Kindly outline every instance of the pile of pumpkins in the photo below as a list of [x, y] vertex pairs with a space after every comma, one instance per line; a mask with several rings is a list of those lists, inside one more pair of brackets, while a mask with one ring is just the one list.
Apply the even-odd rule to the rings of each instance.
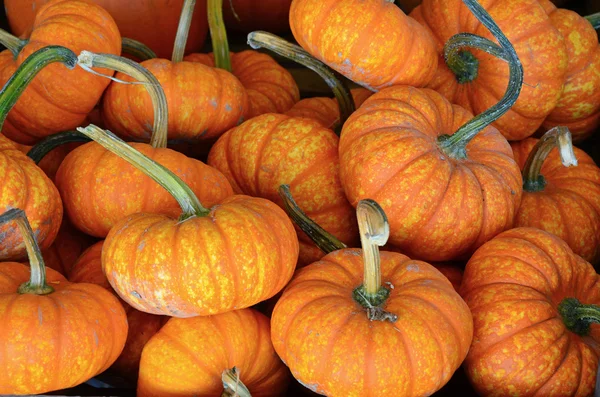
[[[443, 388], [461, 365], [475, 391], [482, 396], [593, 395], [600, 353], [600, 283], [593, 265], [600, 262], [600, 170], [589, 155], [572, 144], [584, 142], [600, 128], [600, 15], [581, 16], [545, 0], [427, 0], [397, 5], [388, 0], [189, 0], [170, 2], [90, 0], [4, 0], [13, 35], [0, 30], [0, 82], [0, 364], [0, 394], [38, 394], [74, 387], [106, 372], [136, 386], [139, 396], [284, 396], [295, 377], [308, 395], [347, 396], [428, 396]], [[331, 88], [336, 98], [303, 98], [291, 74], [275, 60], [285, 57], [317, 72]], [[230, 53], [225, 29], [247, 33], [252, 50]], [[282, 32], [289, 27], [298, 46], [266, 31]], [[213, 53], [198, 54], [210, 29]]]

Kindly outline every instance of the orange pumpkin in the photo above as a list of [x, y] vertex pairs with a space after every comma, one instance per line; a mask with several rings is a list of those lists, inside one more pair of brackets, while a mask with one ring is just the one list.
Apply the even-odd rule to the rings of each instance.
[[247, 33], [258, 30], [262, 30], [274, 33], [283, 33], [289, 31], [289, 11], [292, 0], [263, 0], [258, 2], [253, 0], [225, 0], [223, 11], [224, 18], [227, 28], [231, 30]]
[[[166, 324], [147, 344], [142, 353], [137, 393], [139, 397], [161, 396], [234, 396], [247, 397], [251, 396], [240, 391], [236, 395], [234, 390], [224, 390], [221, 373], [234, 367], [239, 378], [239, 390], [244, 385], [252, 396], [283, 396], [290, 379], [289, 372], [275, 353], [270, 338], [269, 319], [257, 311], [250, 309], [243, 309], [212, 316], [190, 318], [186, 319], [172, 318]], [[232, 386], [236, 388], [235, 379]]]
[[472, 345], [465, 361], [467, 375], [480, 396], [524, 395], [555, 396], [588, 396], [593, 394], [599, 355], [600, 327], [589, 322], [599, 322], [600, 286], [598, 276], [591, 265], [573, 253], [567, 244], [552, 234], [533, 228], [515, 228], [499, 235], [481, 247], [472, 257], [467, 264], [460, 292], [473, 314], [474, 334]]

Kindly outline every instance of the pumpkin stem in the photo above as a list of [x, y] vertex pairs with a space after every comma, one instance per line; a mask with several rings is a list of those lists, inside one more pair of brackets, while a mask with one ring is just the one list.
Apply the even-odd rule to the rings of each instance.
[[544, 190], [546, 183], [545, 179], [541, 173], [541, 169], [545, 160], [552, 150], [557, 146], [562, 164], [566, 167], [577, 166], [577, 160], [575, 156], [570, 132], [567, 127], [557, 126], [546, 132], [533, 148], [528, 157], [523, 170], [523, 189], [529, 192], [535, 192]]
[[354, 299], [360, 304], [367, 309], [367, 316], [372, 321], [383, 321], [387, 320], [393, 322], [397, 321], [397, 315], [387, 312], [380, 306], [386, 301], [390, 294], [389, 290], [382, 286], [381, 277], [379, 246], [384, 246], [389, 238], [389, 224], [386, 216], [382, 208], [374, 200], [366, 199], [359, 202], [357, 206], [357, 216], [361, 240], [364, 265], [364, 281], [362, 285], [356, 288], [353, 292]]
[[591, 304], [584, 304], [575, 298], [564, 298], [558, 306], [558, 311], [567, 329], [581, 336], [585, 336], [589, 334], [591, 324], [593, 323], [600, 324], [600, 306]]
[[284, 205], [285, 210], [288, 215], [300, 228], [317, 246], [322, 251], [326, 254], [348, 247], [346, 245], [324, 229], [307, 216], [299, 207], [293, 198], [291, 192], [289, 185], [280, 185], [278, 191]]
[[340, 119], [334, 129], [335, 129], [339, 136], [339, 131], [347, 119], [356, 109], [353, 97], [349, 88], [344, 79], [340, 78], [338, 73], [334, 71], [322, 62], [315, 58], [299, 46], [291, 43], [274, 34], [262, 31], [256, 31], [248, 34], [247, 41], [248, 45], [254, 49], [265, 48], [277, 54], [304, 66], [316, 72], [326, 83], [331, 88], [338, 103], [340, 115]]
[[222, 381], [224, 389], [223, 394], [222, 392], [221, 397], [251, 397], [250, 392], [240, 379], [240, 374], [236, 367], [231, 368], [233, 369], [228, 369], [222, 372]]
[[[458, 159], [463, 159], [467, 158], [466, 146], [478, 133], [503, 115], [512, 107], [519, 97], [523, 82], [523, 68], [516, 52], [511, 43], [484, 8], [475, 0], [463, 0], [467, 7], [486, 28], [493, 34], [500, 44], [504, 54], [495, 46], [480, 40], [472, 41], [469, 45], [491, 53], [503, 59], [508, 59], [510, 75], [507, 89], [503, 98], [495, 105], [486, 111], [476, 116], [461, 127], [452, 135], [443, 135], [438, 138], [438, 143], [441, 150], [451, 157]], [[468, 56], [460, 55], [464, 64], [473, 63]], [[468, 44], [468, 36], [462, 35], [461, 40]]]
[[89, 138], [76, 131], [66, 131], [51, 135], [45, 138], [32, 147], [28, 152], [27, 155], [29, 157], [37, 164], [51, 151], [64, 144], [78, 142], [90, 142]]
[[226, 30], [223, 18], [223, 7], [222, 0], [208, 0], [207, 7], [209, 27], [211, 37], [213, 53], [215, 58], [215, 66], [228, 71], [231, 72], [232, 70], [229, 47]]
[[18, 293], [22, 294], [27, 293], [41, 295], [52, 293], [54, 289], [46, 284], [46, 272], [43, 258], [38, 244], [26, 215], [23, 210], [16, 208], [12, 208], [0, 216], [0, 224], [4, 224], [9, 222], [14, 221], [17, 225], [23, 238], [27, 253], [29, 258], [31, 273], [29, 281], [19, 286]]
[[600, 27], [600, 12], [594, 14], [592, 14], [585, 17], [585, 19], [587, 19], [593, 27], [595, 29], [599, 29]]
[[4, 86], [0, 94], [0, 131], [9, 112], [16, 103], [21, 94], [37, 74], [45, 67], [52, 63], [61, 62], [70, 69], [74, 68], [77, 62], [77, 57], [74, 52], [67, 48], [60, 46], [53, 45], [42, 48], [31, 54], [17, 69]]
[[23, 40], [17, 37], [2, 29], [0, 29], [0, 44], [9, 49], [15, 58], [17, 57], [23, 47], [27, 44], [28, 40]]
[[141, 61], [157, 58], [157, 56], [155, 52], [147, 46], [141, 42], [130, 38], [122, 37], [122, 53], [130, 55]]
[[188, 37], [194, 9], [197, 0], [184, 0], [181, 12], [171, 60], [174, 63], [181, 62], [183, 59], [186, 45]]
[[182, 210], [182, 214], [179, 219], [182, 221], [194, 216], [204, 216], [208, 215], [210, 211], [202, 206], [198, 199], [191, 189], [176, 175], [165, 167], [144, 155], [126, 143], [111, 132], [102, 129], [92, 124], [84, 128], [78, 127], [77, 130], [98, 143], [106, 149], [123, 159], [147, 175], [168, 191], [178, 202]]
[[[83, 50], [78, 58], [78, 64], [88, 71], [93, 67], [105, 68], [123, 73], [137, 80], [135, 83], [131, 83], [122, 82], [128, 84], [143, 84], [150, 96], [152, 101], [154, 112], [154, 119], [152, 136], [150, 143], [155, 148], [165, 148], [167, 145], [168, 123], [168, 107], [166, 97], [163, 89], [160, 83], [152, 73], [138, 63], [123, 57], [110, 54], [98, 54]], [[114, 81], [121, 82], [119, 79]]]
[[479, 60], [471, 53], [463, 48], [470, 47], [477, 48], [506, 61], [510, 61], [509, 60], [503, 48], [486, 38], [469, 33], [460, 33], [451, 37], [446, 43], [444, 47], [444, 55], [445, 61], [448, 66], [455, 74], [458, 82], [462, 84], [468, 83], [474, 80], [478, 75]]

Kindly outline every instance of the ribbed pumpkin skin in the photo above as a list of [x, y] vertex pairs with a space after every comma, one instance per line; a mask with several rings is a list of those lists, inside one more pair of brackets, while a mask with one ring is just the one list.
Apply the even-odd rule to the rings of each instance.
[[84, 382], [108, 368], [120, 354], [126, 339], [128, 328], [125, 312], [116, 298], [102, 288], [92, 284], [73, 284], [68, 282], [57, 272], [47, 268], [47, 280], [56, 292], [46, 295], [18, 294], [17, 287], [29, 279], [29, 268], [21, 263], [0, 263], [0, 330], [2, 350], [8, 353], [0, 357], [0, 394], [35, 394], [68, 388]]
[[102, 254], [103, 270], [111, 285], [124, 300], [136, 309], [155, 314], [162, 314], [179, 317], [215, 314], [250, 306], [273, 296], [285, 286], [292, 276], [298, 256], [298, 241], [291, 222], [283, 210], [267, 200], [245, 196], [238, 195], [227, 198], [213, 208], [208, 216], [191, 218], [181, 223], [165, 216], [152, 214], [136, 214], [119, 221], [111, 230], [106, 239]]
[[[57, 170], [67, 154], [75, 148], [81, 145], [81, 143], [69, 143], [57, 147], [49, 152], [39, 161], [38, 165], [51, 180], [54, 181]], [[31, 150], [32, 146], [19, 144], [20, 143], [13, 142], [22, 153], [27, 154]]]
[[343, 128], [339, 147], [341, 180], [348, 198], [354, 206], [362, 199], [370, 198], [378, 202], [386, 213], [390, 224], [390, 243], [411, 256], [433, 261], [445, 261], [469, 254], [490, 238], [511, 227], [521, 199], [522, 179], [509, 144], [495, 128], [489, 127], [479, 133], [466, 147], [468, 159], [458, 160], [445, 156], [437, 144], [438, 136], [453, 133], [473, 116], [459, 106], [451, 104], [436, 91], [403, 86], [386, 88], [372, 96], [348, 119]]
[[[63, 213], [63, 208], [60, 196], [55, 186], [39, 167], [16, 147], [13, 143], [0, 134], [0, 208], [4, 209], [17, 208], [24, 210], [35, 234], [39, 245], [43, 249], [48, 248], [54, 240], [60, 227]], [[23, 259], [26, 255], [25, 248], [22, 237], [13, 224], [0, 225], [0, 260], [12, 260]]]
[[547, 396], [590, 396], [593, 392], [600, 349], [596, 346], [600, 338], [600, 327], [592, 323], [590, 337], [583, 338], [567, 330], [557, 310], [557, 305], [566, 297], [575, 297], [585, 304], [600, 304], [600, 286], [597, 275], [592, 266], [573, 253], [564, 242], [553, 235], [534, 228], [518, 228], [503, 233], [481, 247], [468, 262], [461, 287], [461, 294], [469, 306], [473, 315], [474, 329], [473, 343], [465, 362], [467, 373], [478, 394], [485, 396], [528, 395]]
[[407, 16], [394, 4], [386, 0], [293, 0], [289, 16], [291, 29], [297, 42], [312, 55], [351, 80], [371, 90], [378, 90], [384, 87], [401, 84], [424, 86], [433, 78], [437, 63], [435, 43], [429, 32], [413, 19]]
[[[174, 198], [163, 188], [147, 176], [124, 160], [106, 150], [96, 143], [90, 142], [70, 152], [61, 165], [56, 175], [56, 185], [63, 199], [66, 212], [75, 226], [87, 234], [101, 238], [105, 237], [115, 223], [126, 216], [141, 212], [158, 213], [173, 217], [177, 217], [181, 213], [181, 209]], [[154, 149], [150, 145], [141, 143], [131, 143], [132, 147], [171, 170], [186, 182], [204, 204], [209, 207], [218, 203], [234, 193], [225, 177], [217, 170], [199, 161], [185, 156], [171, 149]]]
[[[42, 70], [25, 90], [13, 109], [9, 113], [1, 132], [10, 139], [23, 144], [32, 144], [51, 134], [70, 129], [80, 125], [99, 100], [103, 92], [111, 81], [105, 77], [97, 76], [78, 67], [71, 71], [61, 64], [52, 64]], [[121, 50], [121, 39], [117, 26], [109, 14], [90, 0], [54, 0], [42, 7], [38, 12], [29, 41], [16, 58], [7, 50], [0, 53], [0, 85], [4, 85], [22, 62], [31, 54], [37, 50], [51, 44], [64, 46], [79, 54], [82, 50], [119, 55]], [[100, 70], [101, 73], [112, 75], [110, 71]]]
[[173, 318], [149, 341], [143, 351], [137, 393], [139, 397], [161, 396], [219, 396], [223, 391], [221, 376], [222, 372], [235, 366], [240, 375], [240, 379], [248, 388], [253, 397], [283, 396], [290, 379], [289, 372], [274, 351], [270, 338], [269, 318], [252, 309], [243, 309], [212, 316], [189, 318], [185, 319]]
[[394, 285], [390, 295], [383, 308], [399, 316], [395, 323], [368, 320], [365, 309], [352, 299], [352, 291], [363, 282], [363, 262], [360, 249], [343, 249], [327, 255], [320, 261], [298, 270], [275, 307], [271, 319], [273, 345], [294, 376], [311, 390], [329, 396], [419, 396], [432, 394], [447, 382], [466, 356], [472, 337], [472, 320], [467, 306], [446, 278], [428, 263], [412, 260], [401, 254], [381, 251], [381, 268], [382, 282]]
[[543, 123], [544, 131], [559, 125], [568, 127], [572, 133], [573, 141], [578, 142], [590, 136], [600, 125], [600, 46], [596, 32], [588, 21], [573, 11], [557, 8], [545, 1], [547, 11], [552, 23], [564, 37], [569, 57], [569, 63], [563, 93], [557, 105]]
[[[300, 98], [299, 89], [292, 75], [269, 55], [250, 50], [237, 53], [231, 53], [232, 74], [236, 76], [246, 89], [248, 97], [248, 106], [244, 116], [245, 120], [267, 113], [283, 113], [290, 109]], [[203, 54], [198, 53], [185, 56], [184, 61], [201, 63], [211, 67], [215, 66], [213, 53]]]
[[[565, 44], [561, 35], [554, 27], [537, 0], [483, 0], [478, 1], [489, 13], [513, 45], [523, 66], [524, 74], [524, 83], [517, 102], [510, 110], [493, 124], [508, 140], [521, 140], [533, 134], [556, 105], [561, 95], [568, 63], [568, 58]], [[476, 50], [468, 49], [479, 61], [478, 76], [470, 83], [460, 84], [455, 75], [448, 67], [443, 59], [443, 46], [450, 37], [461, 32], [472, 33], [496, 41], [491, 34], [470, 12], [461, 0], [425, 0], [410, 15], [427, 27], [431, 29], [437, 41], [440, 58], [436, 75], [428, 86], [440, 92], [453, 103], [463, 106], [474, 114], [480, 114], [500, 101], [506, 90], [509, 77], [509, 69], [506, 62], [486, 53]]]
[[[185, 62], [172, 63], [164, 59], [151, 59], [140, 63], [157, 78], [164, 90], [168, 105], [168, 136], [171, 141], [194, 142], [216, 138], [224, 132], [242, 122], [248, 103], [247, 93], [240, 81], [227, 71], [208, 67], [199, 63]], [[110, 85], [103, 98], [103, 118], [108, 128], [123, 138], [147, 141], [151, 138], [154, 113], [150, 96], [142, 85], [136, 84], [131, 85], [115, 83]], [[115, 77], [125, 81], [133, 81], [133, 79], [118, 72]]]
[[[289, 184], [291, 193], [300, 208], [319, 225], [347, 244], [358, 244], [358, 228], [356, 222], [355, 211], [346, 198], [339, 179], [338, 138], [332, 131], [322, 127], [314, 120], [295, 118], [277, 114], [266, 114], [245, 122], [240, 126], [227, 132], [215, 143], [209, 154], [208, 163], [222, 172], [230, 182], [235, 192], [268, 199], [283, 207], [283, 202], [278, 194], [278, 187], [283, 184]], [[324, 255], [300, 229], [296, 228], [300, 241], [300, 265], [314, 262]]]
[[[524, 190], [521, 204], [515, 218], [515, 227], [535, 227], [554, 234], [564, 240], [575, 253], [592, 263], [596, 263], [600, 258], [600, 170], [596, 165], [591, 157], [582, 150], [574, 147], [574, 152], [579, 164], [575, 167], [564, 167], [555, 148], [546, 159], [541, 169], [541, 173], [547, 183], [543, 191], [531, 192]], [[531, 138], [511, 144], [517, 162], [522, 169], [529, 154], [538, 140]]]
[[254, 0], [230, 0], [223, 2], [223, 16], [228, 30], [248, 33], [258, 30], [262, 30], [274, 33], [281, 33], [289, 31], [289, 11], [292, 0], [262, 0], [258, 2]]

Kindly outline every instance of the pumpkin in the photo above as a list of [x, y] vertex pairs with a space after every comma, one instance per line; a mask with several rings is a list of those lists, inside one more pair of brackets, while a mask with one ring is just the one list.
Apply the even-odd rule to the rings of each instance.
[[473, 314], [474, 335], [472, 345], [465, 361], [467, 375], [478, 394], [484, 396], [524, 395], [561, 396], [571, 395], [588, 396], [593, 394], [599, 355], [600, 328], [595, 323], [599, 322], [600, 286], [598, 276], [591, 265], [573, 253], [566, 243], [550, 233], [533, 228], [517, 228], [502, 233], [481, 247], [467, 263], [460, 292]]
[[523, 198], [515, 219], [515, 226], [538, 228], [554, 234], [564, 240], [574, 252], [594, 264], [600, 259], [600, 170], [591, 158], [582, 150], [572, 147], [569, 130], [564, 127], [559, 127], [547, 132], [541, 140], [531, 138], [512, 144], [516, 160], [523, 171]]
[[[567, 70], [568, 57], [563, 37], [556, 29], [537, 0], [509, 0], [501, 2], [481, 1], [482, 5], [512, 43], [523, 66], [524, 82], [519, 98], [509, 111], [493, 124], [509, 140], [520, 140], [532, 135], [556, 106], [561, 96]], [[497, 103], [505, 91], [509, 78], [509, 69], [504, 61], [481, 50], [467, 49], [455, 45], [465, 40], [456, 34], [475, 34], [485, 38], [493, 37], [486, 27], [470, 15], [469, 8], [460, 0], [426, 0], [409, 14], [428, 28], [436, 39], [440, 58], [435, 76], [428, 86], [443, 94], [448, 100], [464, 107], [477, 116]]]
[[289, 17], [292, 32], [297, 42], [313, 56], [358, 84], [372, 90], [378, 90], [388, 86], [403, 84], [418, 86], [424, 86], [433, 78], [437, 64], [435, 42], [430, 33], [412, 18], [408, 17], [389, 0], [294, 0], [291, 6]]
[[[245, 397], [254, 396], [284, 396], [290, 379], [289, 372], [275, 353], [270, 338], [269, 318], [256, 311], [251, 309], [241, 309], [213, 316], [170, 319], [162, 329], [152, 337], [143, 350], [140, 365], [140, 374], [137, 389], [137, 396], [235, 396]], [[225, 391], [221, 374], [235, 367], [233, 382], [226, 382]], [[236, 382], [238, 387], [236, 395]]]
[[[94, 75], [80, 69], [70, 70], [61, 65], [51, 65], [39, 72], [37, 77], [25, 91], [8, 117], [1, 131], [11, 140], [30, 145], [51, 134], [73, 128], [81, 124], [96, 104], [110, 81], [105, 77]], [[0, 84], [4, 85], [26, 58], [35, 51], [50, 44], [63, 45], [77, 53], [84, 49], [102, 53], [119, 54], [121, 49], [121, 39], [118, 29], [111, 16], [104, 10], [89, 0], [52, 0], [39, 9], [33, 26], [33, 30], [27, 41], [22, 41], [2, 31], [0, 41], [10, 49], [0, 53]], [[99, 72], [106, 74], [107, 70]]]
[[411, 260], [402, 254], [378, 251], [377, 245], [384, 245], [390, 230], [384, 214], [376, 203], [369, 200], [360, 202], [357, 209], [363, 249], [343, 249], [332, 252], [317, 262], [299, 269], [275, 306], [271, 320], [271, 336], [275, 350], [290, 369], [293, 376], [312, 391], [329, 396], [376, 396], [380, 395], [411, 396], [432, 394], [446, 383], [465, 357], [472, 338], [472, 321], [468, 308], [446, 278], [428, 263]]
[[224, 20], [229, 30], [247, 33], [258, 30], [262, 30], [275, 33], [283, 33], [289, 31], [289, 11], [292, 0], [263, 0], [259, 2], [251, 0], [225, 0], [223, 11]]
[[92, 284], [77, 284], [68, 282], [58, 272], [48, 269], [47, 277], [40, 251], [32, 231], [22, 210], [12, 209], [0, 217], [2, 222], [15, 220], [26, 244], [30, 258], [31, 267], [12, 262], [0, 262], [0, 313], [2, 317], [0, 332], [3, 336], [0, 343], [3, 352], [8, 352], [0, 357], [0, 394], [6, 395], [21, 394], [33, 395], [76, 386], [108, 368], [120, 354], [126, 339], [128, 327], [125, 312], [115, 297], [102, 288]]

